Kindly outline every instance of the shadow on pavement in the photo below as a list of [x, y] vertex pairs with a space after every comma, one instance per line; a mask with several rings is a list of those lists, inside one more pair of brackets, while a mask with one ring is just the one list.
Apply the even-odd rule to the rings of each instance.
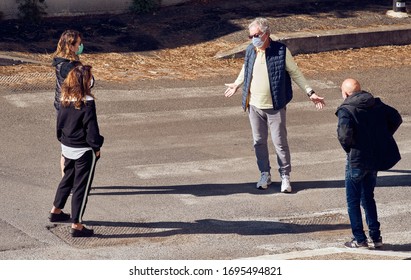
[[390, 244], [384, 243], [383, 249], [380, 251], [392, 251], [397, 252], [395, 251], [402, 252], [411, 252], [411, 244]]
[[[248, 182], [250, 183], [224, 184], [210, 184], [188, 185], [154, 186], [99, 186], [93, 187], [90, 195], [101, 195], [105, 196], [126, 195], [178, 194], [189, 194], [200, 197], [207, 196], [215, 196], [230, 195], [244, 193], [255, 195], [267, 195], [275, 193], [280, 193], [280, 182], [273, 182], [267, 190], [259, 190], [255, 188], [255, 182]], [[284, 195], [291, 195], [303, 190], [310, 189], [344, 188], [344, 180], [328, 180], [324, 181], [298, 181], [292, 182], [293, 193]], [[410, 186], [411, 182], [411, 171], [393, 170], [390, 172], [410, 173], [404, 175], [382, 176], [378, 176], [377, 181], [377, 187], [397, 187]]]
[[[205, 219], [192, 222], [161, 222], [135, 223], [121, 222], [99, 221], [86, 221], [87, 225], [103, 227], [136, 228], [135, 233], [131, 232], [127, 233], [111, 234], [101, 234], [94, 236], [100, 238], [127, 238], [144, 237], [148, 238], [153, 237], [167, 237], [175, 235], [200, 234], [227, 234], [250, 235], [266, 235], [303, 233], [321, 231], [341, 230], [350, 228], [350, 224], [327, 224], [301, 225], [272, 221], [228, 221], [212, 219]], [[148, 232], [141, 232], [141, 227], [152, 230]]]

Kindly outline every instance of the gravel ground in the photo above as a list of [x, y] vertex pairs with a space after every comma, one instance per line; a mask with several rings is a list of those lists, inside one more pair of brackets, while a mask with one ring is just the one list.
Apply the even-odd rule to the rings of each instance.
[[[258, 16], [264, 16], [270, 20], [274, 33], [337, 29], [344, 29], [390, 25], [411, 24], [411, 18], [397, 19], [386, 16], [387, 10], [392, 9], [392, 1], [383, 0], [365, 1], [337, 1], [323, 0], [315, 1], [289, 0], [286, 4], [273, 1], [228, 0], [224, 1], [210, 0], [199, 0], [176, 6], [165, 7], [150, 14], [138, 15], [127, 14], [68, 18], [46, 18], [42, 24], [36, 26], [24, 24], [15, 21], [3, 21], [0, 33], [0, 55], [26, 58], [38, 60], [44, 64], [30, 64], [7, 60], [0, 60], [0, 85], [27, 90], [21, 86], [28, 87], [53, 88], [54, 80], [53, 68], [50, 67], [51, 57], [61, 32], [68, 28], [79, 30], [84, 35], [85, 53], [81, 58], [84, 63], [93, 65], [95, 75], [98, 79], [112, 83], [123, 83], [129, 81], [161, 79], [192, 79], [237, 75], [243, 59], [215, 60], [214, 56], [218, 51], [230, 49], [247, 40], [247, 26], [252, 19]], [[306, 75], [314, 74], [320, 71], [331, 71], [365, 67], [395, 67], [399, 65], [411, 65], [410, 51], [411, 45], [406, 46], [393, 46], [297, 55], [296, 60]], [[14, 79], [5, 79], [5, 77], [19, 76]]]

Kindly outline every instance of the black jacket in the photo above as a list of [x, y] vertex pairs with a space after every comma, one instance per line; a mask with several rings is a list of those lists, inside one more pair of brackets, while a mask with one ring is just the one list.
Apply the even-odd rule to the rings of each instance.
[[352, 167], [368, 170], [387, 170], [394, 166], [401, 158], [397, 145], [393, 137], [393, 135], [403, 121], [397, 110], [383, 103], [379, 98], [375, 98], [368, 92], [363, 91], [354, 94], [345, 99], [341, 106], [337, 109], [338, 123], [337, 133], [340, 144], [347, 153]]
[[56, 81], [55, 95], [54, 106], [58, 111], [60, 107], [60, 105], [61, 87], [65, 79], [70, 71], [71, 70], [76, 66], [80, 64], [80, 62], [78, 61], [71, 61], [67, 59], [59, 57], [55, 57], [51, 65], [55, 67]]
[[90, 100], [83, 104], [80, 109], [75, 109], [73, 101], [68, 107], [60, 106], [60, 110], [58, 111], [57, 124], [57, 139], [66, 146], [76, 148], [90, 147], [95, 151], [99, 151], [104, 141], [104, 137], [100, 135], [98, 122], [97, 121], [96, 109], [94, 100]]

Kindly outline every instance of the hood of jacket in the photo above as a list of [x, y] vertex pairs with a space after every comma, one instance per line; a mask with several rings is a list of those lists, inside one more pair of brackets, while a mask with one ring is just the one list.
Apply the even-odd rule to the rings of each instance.
[[59, 57], [55, 57], [54, 59], [53, 57], [52, 66], [56, 67], [55, 66], [63, 62], [70, 62], [70, 60], [65, 58]]
[[365, 91], [361, 91], [361, 92], [354, 93], [350, 96], [346, 98], [342, 104], [342, 106], [347, 105], [349, 105], [358, 108], [365, 109], [371, 107], [375, 105], [376, 100], [373, 96], [373, 95]]

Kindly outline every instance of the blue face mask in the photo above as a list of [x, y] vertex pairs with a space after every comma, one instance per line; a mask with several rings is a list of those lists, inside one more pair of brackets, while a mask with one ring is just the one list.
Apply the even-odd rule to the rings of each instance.
[[256, 48], [260, 48], [264, 45], [264, 41], [259, 37], [256, 37], [252, 38], [252, 43]]
[[82, 54], [82, 53], [84, 49], [83, 43], [82, 42], [79, 46], [78, 51], [77, 50], [76, 55], [78, 55]]

